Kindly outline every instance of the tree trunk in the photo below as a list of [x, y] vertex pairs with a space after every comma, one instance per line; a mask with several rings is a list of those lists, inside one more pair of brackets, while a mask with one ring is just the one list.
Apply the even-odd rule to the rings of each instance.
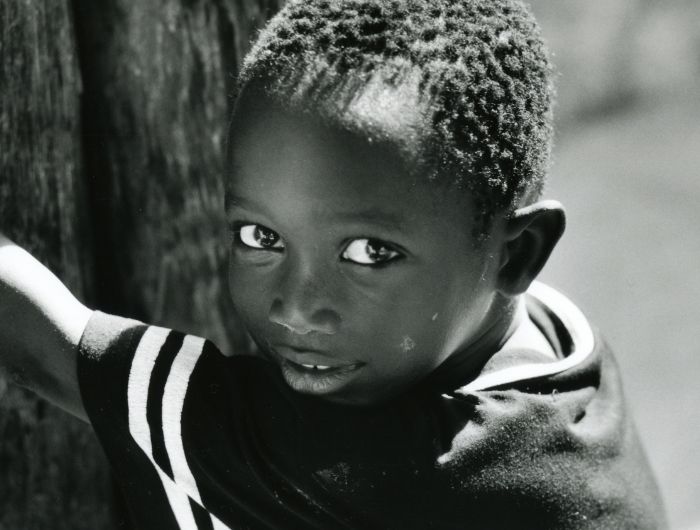
[[246, 341], [233, 316], [225, 276], [227, 233], [223, 208], [224, 184], [222, 179], [225, 141], [237, 69], [254, 31], [277, 7], [277, 1], [167, 0], [146, 3], [140, 0], [75, 0], [75, 16], [84, 86], [83, 141], [91, 205], [94, 217], [98, 301], [107, 310], [209, 337], [228, 353], [246, 348]]
[[[224, 273], [227, 237], [223, 213], [223, 166], [225, 137], [237, 69], [255, 30], [279, 7], [283, 0], [47, 0], [1, 0], [0, 15], [0, 229], [36, 255], [90, 306], [207, 336], [229, 353], [246, 349], [246, 339], [233, 318]], [[0, 376], [0, 529], [114, 529], [113, 494], [106, 464], [88, 428], [26, 392], [10, 388]]]
[[[65, 2], [58, 0], [0, 1], [0, 229], [27, 248], [54, 271], [82, 298], [89, 291], [92, 278], [83, 228], [84, 196], [82, 187], [79, 133], [79, 97], [80, 83], [69, 11]], [[23, 390], [7, 386], [6, 380], [0, 376], [0, 529], [86, 529], [104, 528], [109, 516], [110, 486], [104, 458], [88, 426], [49, 405]]]

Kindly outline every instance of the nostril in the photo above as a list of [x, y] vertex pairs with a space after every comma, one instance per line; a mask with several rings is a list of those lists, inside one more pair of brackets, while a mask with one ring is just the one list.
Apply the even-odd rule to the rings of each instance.
[[300, 329], [302, 328], [297, 328], [285, 322], [281, 321], [276, 321], [276, 323], [282, 326], [291, 332], [295, 334], [301, 335], [305, 335], [311, 332], [312, 330], [308, 328]]
[[341, 320], [339, 314], [334, 310], [325, 308], [304, 310], [304, 308], [298, 306], [287, 304], [283, 304], [281, 300], [275, 300], [270, 309], [269, 320], [283, 327], [290, 332], [300, 335], [305, 335], [312, 332], [326, 334], [335, 334], [339, 328]]

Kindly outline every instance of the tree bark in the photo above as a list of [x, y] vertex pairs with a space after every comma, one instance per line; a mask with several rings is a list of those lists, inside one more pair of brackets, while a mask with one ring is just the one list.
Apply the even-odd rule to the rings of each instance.
[[224, 215], [224, 148], [237, 70], [253, 33], [279, 5], [275, 0], [162, 0], [154, 3], [137, 0], [75, 0], [75, 17], [84, 85], [83, 142], [91, 205], [94, 217], [97, 283], [97, 293], [101, 308], [120, 314], [125, 314], [211, 338], [226, 352], [237, 352], [247, 348], [246, 340], [233, 315], [225, 274], [227, 232]]
[[[281, 0], [4, 0], [0, 4], [0, 228], [37, 256], [90, 306], [213, 338], [227, 352], [243, 351], [248, 344], [232, 313], [224, 275], [227, 239], [223, 210], [224, 145], [236, 73], [254, 32], [280, 6]], [[113, 493], [106, 464], [89, 428], [22, 390], [7, 387], [6, 380], [0, 377], [0, 529], [113, 529], [117, 523], [112, 508]]]
[[[80, 82], [69, 10], [65, 2], [58, 0], [13, 0], [0, 2], [0, 229], [27, 248], [61, 277], [68, 286], [82, 298], [90, 291], [92, 277], [83, 216], [85, 205], [81, 174], [81, 152], [79, 140], [79, 98]], [[104, 458], [89, 427], [21, 389], [8, 387], [6, 379], [0, 376], [0, 529], [86, 529], [104, 528], [108, 521], [111, 490]]]

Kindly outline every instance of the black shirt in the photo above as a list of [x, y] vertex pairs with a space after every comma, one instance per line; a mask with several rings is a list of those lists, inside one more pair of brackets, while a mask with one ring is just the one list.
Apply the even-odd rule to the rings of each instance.
[[454, 364], [447, 377], [439, 369], [421, 385], [389, 402], [369, 407], [342, 406], [296, 393], [287, 386], [275, 366], [260, 358], [245, 356], [225, 357], [207, 340], [96, 312], [83, 335], [78, 370], [85, 408], [122, 486], [135, 526], [145, 529], [342, 528], [442, 528], [661, 528], [665, 526], [660, 497], [623, 401], [616, 365], [607, 347], [572, 303], [550, 288], [537, 283], [529, 297], [529, 315], [559, 352], [561, 358], [555, 361], [534, 350], [503, 348], [480, 366]]

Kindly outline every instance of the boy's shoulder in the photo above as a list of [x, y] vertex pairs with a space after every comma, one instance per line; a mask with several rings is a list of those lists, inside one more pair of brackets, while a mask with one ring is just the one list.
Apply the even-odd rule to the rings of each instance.
[[[528, 292], [528, 314], [557, 351], [557, 358], [553, 359], [534, 348], [505, 346], [491, 357], [476, 378], [447, 396], [460, 407], [467, 402], [473, 406], [468, 421], [451, 435], [451, 447], [437, 459], [440, 466], [465, 479], [463, 484], [474, 496], [495, 500], [509, 495], [528, 505], [541, 507], [538, 528], [663, 528], [665, 515], [659, 492], [623, 396], [618, 366], [607, 343], [573, 302], [553, 288], [537, 281]], [[493, 527], [521, 527], [523, 514], [516, 510], [503, 512], [493, 503], [489, 518]]]

